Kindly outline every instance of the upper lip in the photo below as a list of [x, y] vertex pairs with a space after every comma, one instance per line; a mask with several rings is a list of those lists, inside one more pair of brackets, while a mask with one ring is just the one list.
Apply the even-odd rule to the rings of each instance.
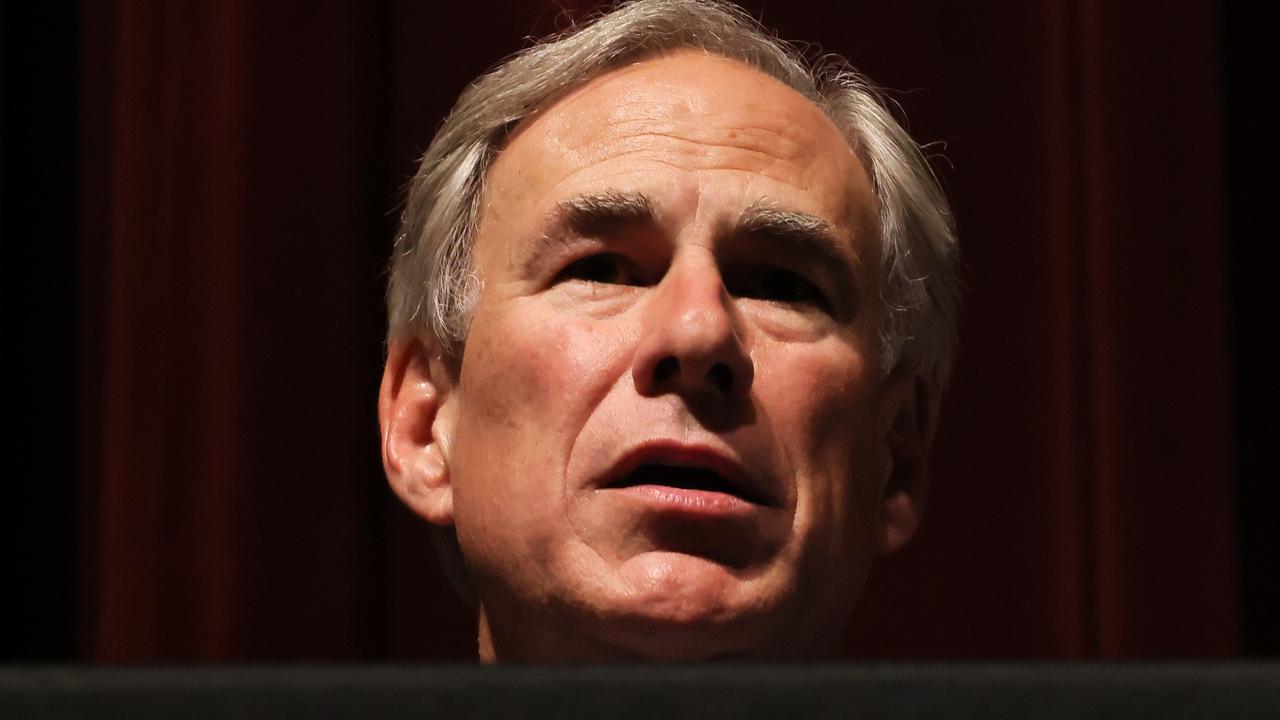
[[684, 443], [669, 441], [658, 441], [644, 444], [627, 451], [606, 471], [599, 488], [622, 487], [627, 478], [645, 465], [661, 465], [709, 470], [723, 478], [732, 492], [742, 498], [757, 504], [775, 507], [780, 506], [779, 490], [764, 476], [750, 471], [730, 451], [709, 445]]

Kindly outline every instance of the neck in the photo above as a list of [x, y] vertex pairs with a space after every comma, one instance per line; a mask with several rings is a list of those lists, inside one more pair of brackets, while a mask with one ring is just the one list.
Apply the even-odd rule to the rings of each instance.
[[494, 649], [492, 636], [485, 607], [482, 602], [479, 607], [478, 624], [478, 651], [479, 661], [483, 664], [495, 664], [497, 660]]
[[503, 614], [491, 612], [482, 601], [479, 606], [477, 629], [478, 660], [483, 664], [546, 662], [608, 662], [626, 658], [626, 654], [590, 641], [547, 618], [525, 618], [512, 622], [494, 622], [493, 617], [503, 618]]

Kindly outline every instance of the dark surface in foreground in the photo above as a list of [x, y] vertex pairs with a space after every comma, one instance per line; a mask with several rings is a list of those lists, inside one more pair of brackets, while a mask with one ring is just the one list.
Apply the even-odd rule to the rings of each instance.
[[832, 665], [801, 666], [721, 665], [641, 667], [507, 667], [442, 666], [123, 668], [52, 667], [0, 669], [0, 715], [7, 717], [58, 718], [429, 718], [498, 717], [529, 718], [602, 717], [612, 719], [648, 717], [746, 718], [757, 717], [924, 718], [951, 717], [996, 718], [1158, 717], [1165, 718], [1280, 718], [1280, 663], [1088, 664], [1030, 663], [1024, 664]]

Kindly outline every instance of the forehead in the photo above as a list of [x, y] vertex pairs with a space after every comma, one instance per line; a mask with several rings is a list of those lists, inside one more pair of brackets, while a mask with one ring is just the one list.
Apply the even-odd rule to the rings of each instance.
[[559, 200], [580, 193], [608, 190], [642, 192], [669, 206], [716, 199], [716, 190], [730, 187], [738, 204], [779, 204], [823, 217], [835, 225], [861, 231], [874, 220], [875, 199], [865, 172], [849, 144], [825, 113], [807, 98], [781, 82], [739, 62], [698, 51], [686, 50], [625, 66], [587, 82], [519, 126], [491, 169], [486, 185], [485, 218], [517, 211], [545, 212]]

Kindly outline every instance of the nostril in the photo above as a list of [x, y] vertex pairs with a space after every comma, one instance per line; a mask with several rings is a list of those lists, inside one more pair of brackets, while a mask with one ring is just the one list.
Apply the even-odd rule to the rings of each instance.
[[660, 384], [678, 375], [680, 369], [678, 359], [672, 356], [667, 356], [658, 362], [654, 370], [654, 381]]
[[733, 374], [731, 369], [726, 362], [717, 362], [708, 370], [708, 378], [722, 393], [729, 394], [732, 389], [733, 383]]

